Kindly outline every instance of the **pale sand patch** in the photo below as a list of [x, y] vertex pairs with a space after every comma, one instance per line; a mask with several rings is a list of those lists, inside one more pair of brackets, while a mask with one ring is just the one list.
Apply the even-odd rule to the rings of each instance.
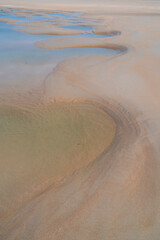
[[34, 2], [31, 0], [19, 0], [0, 0], [0, 5], [4, 7], [26, 8], [31, 9], [51, 10], [70, 11], [81, 11], [90, 12], [94, 11], [95, 12], [99, 11], [101, 12], [105, 11], [107, 13], [145, 13], [157, 13], [160, 9], [159, 2], [157, 1], [138, 1], [126, 0], [120, 1], [122, 0], [111, 1], [101, 0], [100, 2], [97, 0], [87, 0], [89, 1], [83, 0], [79, 1], [79, 0], [76, 1], [72, 0], [58, 0], [60, 1], [54, 0], [46, 0], [44, 3], [44, 0], [34, 0]]
[[15, 23], [19, 20], [14, 19], [6, 18], [0, 18], [0, 22], [9, 23]]

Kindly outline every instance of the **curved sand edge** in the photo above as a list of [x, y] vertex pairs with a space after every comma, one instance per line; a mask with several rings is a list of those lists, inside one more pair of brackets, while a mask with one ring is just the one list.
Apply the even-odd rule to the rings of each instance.
[[[112, 212], [110, 215], [111, 222], [118, 212], [119, 208], [117, 209], [115, 203], [109, 203], [107, 199], [110, 194], [116, 190], [115, 194], [121, 194], [122, 199], [118, 198], [118, 206], [123, 204], [123, 189], [125, 189], [126, 176], [119, 172], [120, 165], [117, 166], [117, 159], [119, 163], [121, 153], [123, 158], [124, 152], [123, 153], [124, 145], [127, 148], [136, 142], [137, 137], [140, 135], [140, 129], [132, 116], [120, 105], [110, 100], [106, 101], [101, 100], [96, 103], [102, 109], [112, 116], [117, 125], [117, 131], [116, 136], [110, 147], [93, 163], [93, 162], [86, 168], [75, 173], [66, 179], [64, 184], [63, 180], [60, 187], [52, 185], [49, 186], [34, 198], [27, 203], [25, 207], [20, 210], [13, 218], [11, 218], [7, 224], [7, 233], [2, 231], [2, 237], [4, 232], [7, 240], [17, 236], [17, 232], [19, 238], [24, 238], [29, 229], [29, 225], [32, 224], [34, 231], [34, 235], [39, 236], [39, 232], [37, 231], [37, 227], [41, 229], [41, 239], [47, 238], [48, 234], [54, 236], [54, 239], [58, 239], [65, 236], [65, 239], [72, 238], [73, 230], [69, 229], [74, 229], [75, 225], [80, 224], [85, 219], [88, 214], [89, 208], [93, 206], [96, 198], [96, 202], [100, 202], [105, 198], [106, 204], [101, 203], [101, 207], [106, 211], [106, 208]], [[131, 167], [133, 163], [131, 162], [125, 166], [123, 161], [123, 171]], [[128, 198], [134, 186], [131, 181], [130, 185], [127, 200], [130, 201]], [[124, 186], [118, 185], [118, 179], [124, 179]], [[112, 175], [109, 174], [111, 167], [112, 171], [116, 171], [116, 178]], [[62, 231], [57, 231], [59, 224], [58, 218], [60, 217], [61, 227]], [[135, 175], [132, 175], [132, 179], [136, 179], [141, 182], [141, 179], [137, 179], [137, 175], [135, 171]], [[41, 215], [41, 220], [35, 220], [36, 214]], [[28, 224], [23, 232], [23, 225], [26, 221]], [[105, 184], [108, 189], [105, 193], [103, 187]], [[100, 191], [103, 191], [102, 198], [100, 196]], [[32, 216], [30, 219], [30, 211], [32, 211]], [[14, 230], [14, 226], [16, 223], [16, 232]], [[48, 214], [53, 211], [55, 214]], [[107, 206], [107, 201], [109, 205], [109, 209]], [[130, 211], [133, 210], [131, 205]], [[52, 221], [52, 225], [48, 224]], [[113, 204], [114, 208], [110, 207]], [[83, 188], [83, 195], [81, 192]], [[63, 202], [61, 196], [63, 195]], [[103, 216], [102, 212], [100, 216]], [[6, 227], [4, 224], [4, 230]], [[51, 204], [52, 208], [49, 207]], [[32, 232], [30, 236], [32, 237]]]
[[[34, 44], [37, 48], [48, 49], [54, 49], [73, 48], [83, 48], [81, 47], [88, 48], [103, 48], [116, 50], [122, 52], [123, 52], [127, 51], [127, 47], [120, 45], [112, 43], [107, 43], [106, 39], [104, 38], [98, 39], [100, 38], [94, 38], [78, 37], [66, 38], [65, 37], [61, 38], [51, 39], [38, 41]], [[112, 41], [112, 37], [108, 40], [111, 42]]]
[[[109, 147], [113, 140], [116, 132], [116, 125], [114, 121], [107, 112], [102, 109], [99, 105], [93, 102], [82, 99], [64, 101], [48, 102], [35, 103], [31, 98], [28, 102], [24, 103], [20, 101], [20, 105], [1, 104], [0, 108], [1, 116], [0, 120], [2, 128], [1, 131], [1, 158], [7, 159], [7, 163], [1, 160], [0, 167], [9, 175], [6, 180], [2, 173], [0, 177], [1, 186], [0, 193], [1, 213], [0, 222], [2, 222], [8, 217], [17, 211], [30, 200], [50, 186], [57, 186], [63, 182], [70, 175], [74, 172], [79, 170], [87, 166], [99, 156], [105, 149]], [[10, 154], [6, 149], [5, 144], [6, 140], [10, 149]], [[6, 189], [15, 188], [14, 193]], [[6, 123], [6, 117], [8, 117], [8, 121]], [[17, 123], [19, 127], [17, 130]], [[15, 144], [12, 143], [14, 139]], [[45, 144], [47, 139], [47, 146]]]

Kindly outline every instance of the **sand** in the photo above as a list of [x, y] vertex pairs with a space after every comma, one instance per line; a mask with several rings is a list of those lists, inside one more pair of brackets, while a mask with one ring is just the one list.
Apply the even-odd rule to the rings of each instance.
[[72, 11], [87, 10], [87, 12], [92, 11], [92, 10], [97, 12], [98, 11], [102, 12], [105, 9], [106, 12], [113, 13], [121, 12], [126, 13], [158, 13], [159, 11], [159, 5], [158, 1], [148, 1], [143, 0], [139, 1], [126, 0], [120, 1], [122, 0], [111, 1], [101, 0], [100, 2], [97, 0], [83, 0], [79, 1], [69, 0], [58, 0], [60, 1], [54, 0], [46, 0], [45, 2], [42, 0], [34, 0], [34, 2], [31, 0], [28, 1], [24, 0], [23, 2], [20, 0], [8, 0], [0, 0], [1, 7], [2, 6], [12, 7], [19, 8], [37, 9], [48, 10], [55, 10]]
[[78, 30], [68, 29], [66, 29], [56, 26], [56, 24], [45, 22], [41, 22], [35, 21], [37, 22], [27, 22], [22, 24], [17, 24], [15, 25], [20, 26], [24, 28], [19, 31], [22, 31], [26, 33], [33, 34], [37, 34], [57, 35], [75, 35], [82, 34], [82, 31]]
[[0, 18], [0, 22], [4, 23], [2, 22], [9, 23], [13, 23], [17, 22], [17, 20], [6, 18]]
[[[1, 208], [1, 216], [0, 221], [6, 217], [10, 216], [14, 212], [21, 208], [25, 201], [32, 198], [42, 191], [42, 182], [44, 190], [50, 184], [54, 185], [58, 181], [64, 178], [83, 167], [88, 165], [92, 161], [98, 157], [111, 143], [114, 137], [116, 129], [116, 125], [111, 117], [96, 105], [89, 103], [67, 103], [61, 102], [48, 105], [39, 105], [36, 110], [32, 107], [22, 106], [21, 107], [1, 106], [1, 117], [0, 121], [1, 125], [0, 156], [1, 160], [0, 166], [3, 171], [0, 178], [1, 186], [0, 194]], [[9, 189], [15, 189], [13, 192]]]
[[[2, 220], [1, 233], [2, 239], [12, 240], [27, 239], [77, 240], [81, 239], [88, 240], [106, 239], [113, 240], [158, 240], [160, 235], [160, 164], [159, 160], [160, 156], [159, 144], [160, 140], [160, 105], [159, 82], [160, 70], [159, 65], [160, 61], [159, 40], [160, 7], [158, 2], [144, 1], [131, 3], [131, 1], [123, 2], [117, 1], [113, 4], [102, 1], [102, 5], [95, 1], [93, 5], [89, 0], [84, 6], [80, 3], [67, 5], [75, 10], [85, 9], [83, 17], [90, 19], [101, 19], [101, 23], [95, 25], [96, 31], [103, 32], [117, 31], [121, 34], [108, 38], [93, 39], [74, 37], [67, 41], [67, 38], [38, 41], [35, 46], [42, 49], [53, 49], [79, 47], [104, 47], [118, 50], [117, 54], [110, 56], [90, 56], [71, 58], [60, 63], [49, 73], [43, 86], [46, 99], [45, 104], [65, 102], [66, 105], [76, 101], [84, 100], [94, 102], [113, 119], [116, 126], [116, 132], [111, 144], [93, 161], [70, 175], [56, 185], [40, 186], [41, 190], [36, 196], [32, 197], [18, 210], [11, 216]], [[67, 4], [58, 5], [52, 5], [50, 1], [44, 3], [40, 1], [37, 8], [60, 9], [66, 10]], [[21, 3], [15, 0], [15, 7], [19, 6], [36, 8], [36, 3], [27, 2]], [[10, 5], [14, 2], [1, 0], [0, 4]], [[100, 143], [99, 137], [94, 137], [95, 144]], [[94, 4], [98, 5], [97, 9]]]

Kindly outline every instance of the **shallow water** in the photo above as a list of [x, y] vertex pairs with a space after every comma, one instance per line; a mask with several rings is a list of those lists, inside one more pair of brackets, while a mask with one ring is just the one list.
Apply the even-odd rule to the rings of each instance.
[[[45, 20], [43, 21], [49, 20], [53, 20], [58, 18], [60, 19], [67, 20], [69, 19], [73, 21], [74, 20], [78, 17], [81, 16], [82, 13], [63, 13], [49, 13], [39, 12], [35, 12], [31, 10], [26, 10], [24, 13], [18, 10], [12, 10], [12, 12], [8, 12], [6, 11], [0, 10], [0, 13], [3, 13], [0, 16], [0, 18], [8, 18], [24, 22], [27, 21], [36, 21]], [[20, 16], [23, 14], [25, 16]]]
[[[36, 85], [41, 85], [47, 73], [52, 71], [53, 67], [63, 60], [73, 57], [82, 56], [109, 55], [117, 53], [117, 51], [111, 49], [95, 48], [81, 48], [65, 49], [55, 50], [39, 49], [34, 46], [36, 41], [48, 39], [52, 38], [63, 37], [63, 36], [39, 34], [30, 34], [19, 31], [20, 26], [16, 26], [15, 24], [9, 24], [0, 22], [0, 61], [2, 68], [0, 72], [0, 78], [1, 92], [3, 89], [2, 85], [5, 86], [5, 90], [10, 87], [17, 88], [17, 87], [29, 89]], [[40, 13], [31, 12], [27, 10], [29, 12], [29, 16], [34, 13], [33, 18], [29, 18], [20, 16], [15, 16], [14, 11], [10, 12], [3, 12], [2, 18], [16, 19], [21, 22], [25, 21], [29, 21], [38, 20], [45, 21], [44, 18], [48, 20], [53, 20], [57, 16], [65, 20], [65, 18], [73, 18], [79, 20], [81, 13]], [[92, 34], [93, 27], [87, 26], [80, 26], [74, 24], [72, 29], [81, 29], [86, 31], [82, 34], [76, 35], [77, 37], [98, 38], [104, 38], [104, 35]], [[16, 10], [16, 14], [22, 14], [23, 12]], [[68, 28], [68, 26], [64, 26], [64, 28]], [[70, 35], [66, 37], [73, 37]], [[52, 15], [47, 18], [48, 15]], [[39, 14], [39, 16], [35, 15]], [[86, 32], [90, 31], [90, 33]]]
[[[94, 106], [83, 103], [75, 103], [71, 104], [57, 103], [47, 106], [38, 104], [34, 106], [23, 105], [14, 107], [8, 106], [0, 106], [0, 129], [1, 133], [0, 142], [0, 169], [3, 169], [0, 175], [0, 188], [1, 216], [7, 214], [14, 209], [21, 206], [22, 202], [35, 194], [42, 188], [41, 183], [47, 184], [46, 180], [51, 183], [60, 178], [72, 173], [75, 170], [85, 166], [101, 154], [111, 142], [115, 133], [115, 124], [111, 117]], [[5, 208], [9, 205], [7, 212], [5, 214]], [[14, 188], [14, 192], [9, 190]], [[12, 208], [11, 206], [17, 204]], [[10, 200], [12, 198], [12, 204]]]
[[7, 12], [4, 13], [2, 12], [4, 14], [0, 15], [0, 19], [3, 18], [8, 18], [21, 21], [28, 21], [28, 18], [27, 17], [17, 16], [13, 14], [15, 13]]

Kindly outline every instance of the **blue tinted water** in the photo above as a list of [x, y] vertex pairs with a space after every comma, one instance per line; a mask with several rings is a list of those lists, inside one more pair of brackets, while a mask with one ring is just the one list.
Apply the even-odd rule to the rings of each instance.
[[[21, 62], [29, 62], [40, 61], [44, 62], [48, 61], [58, 55], [61, 58], [66, 58], [69, 56], [71, 56], [98, 55], [114, 54], [116, 52], [113, 50], [104, 49], [96, 48], [84, 48], [62, 49], [55, 50], [37, 49], [35, 48], [34, 44], [36, 41], [60, 37], [64, 37], [64, 36], [50, 35], [35, 35], [29, 34], [16, 30], [17, 26], [13, 25], [15, 24], [0, 23], [0, 61], [8, 61], [12, 61], [17, 60]], [[21, 21], [21, 22], [41, 20], [41, 21], [46, 20], [55, 19], [53, 18], [59, 17], [65, 20], [74, 17], [74, 18], [79, 17], [82, 13], [73, 13], [67, 14], [61, 13], [57, 13], [47, 14], [49, 15], [48, 19], [46, 13], [44, 16], [40, 15], [31, 15], [32, 17], [31, 19], [24, 16], [14, 16], [14, 12], [10, 13], [2, 11], [4, 15], [0, 15], [0, 18], [6, 18], [15, 19]], [[63, 28], [75, 29], [84, 31], [84, 34], [76, 35], [77, 37], [100, 38], [104, 38], [104, 35], [100, 35], [92, 34], [93, 28], [89, 26], [80, 26], [73, 24], [75, 25], [65, 26]], [[67, 37], [74, 37], [72, 36], [66, 36]], [[91, 32], [89, 33], [86, 32]]]
[[4, 13], [1, 15], [0, 14], [0, 18], [8, 18], [21, 21], [28, 21], [29, 19], [27, 17], [17, 16], [12, 13], [9, 12], [9, 13], [6, 12]]
[[[18, 27], [11, 24], [1, 23], [0, 24], [0, 36], [1, 44], [0, 48], [1, 50], [4, 46], [10, 48], [14, 46], [15, 47], [19, 47], [24, 45], [25, 44], [27, 48], [27, 46], [32, 44], [33, 45], [35, 41], [42, 40], [52, 38], [62, 37], [64, 36], [50, 35], [32, 35], [18, 31]], [[54, 20], [57, 16], [65, 20], [66, 19], [79, 16], [82, 14], [80, 13], [52, 13], [48, 14], [48, 18], [46, 13], [45, 16], [41, 15], [35, 15], [38, 13], [32, 15], [31, 14], [32, 18], [28, 18], [24, 16], [17, 16], [10, 12], [3, 12], [2, 9], [3, 15], [0, 15], [0, 18], [5, 18], [14, 19], [22, 22], [31, 21], [45, 21]], [[82, 26], [78, 25], [78, 21], [77, 24], [77, 26], [75, 21], [74, 20], [74, 25], [64, 26], [62, 27], [64, 28], [80, 30], [84, 31], [84, 34], [78, 35], [76, 35], [80, 37], [99, 38], [103, 38], [106, 36], [102, 35], [92, 34], [93, 28], [94, 27], [88, 26]], [[71, 36], [66, 36], [69, 37], [73, 37]], [[16, 12], [18, 11], [17, 9]], [[32, 13], [34, 12], [29, 12]]]
[[[0, 22], [0, 63], [1, 67], [0, 76], [0, 86], [8, 86], [22, 86], [22, 88], [25, 86], [29, 86], [40, 80], [40, 81], [44, 79], [48, 73], [52, 71], [54, 66], [66, 59], [76, 57], [103, 55], [112, 55], [117, 53], [117, 51], [111, 49], [99, 48], [77, 48], [55, 49], [42, 49], [36, 48], [34, 44], [36, 41], [60, 37], [65, 37], [63, 36], [51, 35], [34, 35], [25, 33], [17, 30], [18, 27], [14, 24], [9, 24]], [[13, 11], [12, 13], [4, 13], [3, 16], [5, 18], [9, 18], [18, 20], [22, 22], [25, 21], [40, 20], [47, 19], [48, 22], [49, 19], [60, 18], [61, 14], [56, 13], [56, 16], [53, 14], [47, 18], [47, 14], [43, 15], [33, 15], [31, 11], [29, 14], [32, 14], [32, 19], [25, 17], [15, 16]], [[92, 31], [90, 27], [83, 27], [84, 33], [76, 36], [79, 37], [105, 37], [100, 35], [95, 35], [91, 32], [90, 34], [86, 31]], [[72, 25], [76, 27], [71, 29], [80, 29], [78, 25]], [[76, 14], [74, 14], [74, 22], [80, 18], [76, 18]], [[63, 16], [65, 22], [65, 14], [62, 14], [62, 18]], [[73, 36], [65, 36], [66, 37], [76, 37], [72, 35]]]
[[51, 38], [51, 36], [49, 35], [32, 35], [22, 32], [15, 30], [13, 25], [4, 23], [0, 23], [0, 49], [7, 48], [13, 48], [11, 47], [17, 48], [22, 47], [25, 45], [27, 48], [28, 46], [31, 47], [36, 41], [40, 40], [43, 40]]

